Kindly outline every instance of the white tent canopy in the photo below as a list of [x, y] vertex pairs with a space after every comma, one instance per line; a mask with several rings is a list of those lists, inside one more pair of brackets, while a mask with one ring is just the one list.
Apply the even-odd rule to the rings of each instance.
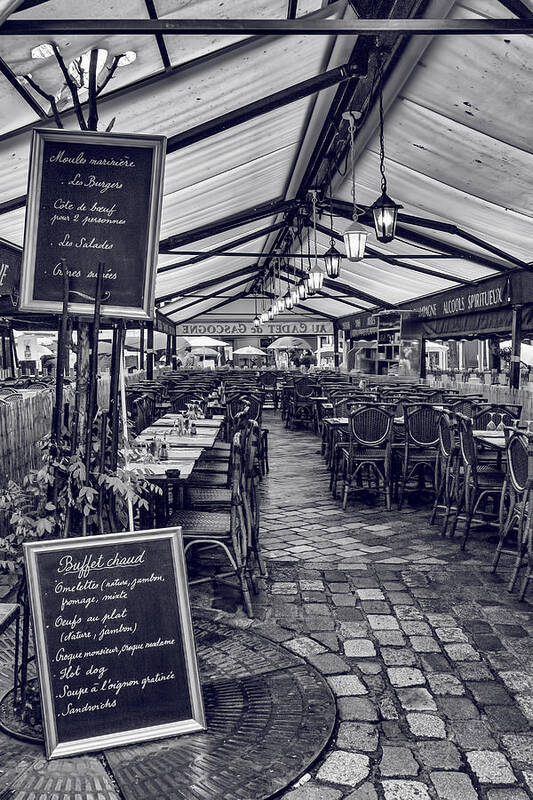
[[[116, 54], [132, 52], [136, 57], [117, 70], [98, 98], [101, 131], [115, 118], [114, 131], [168, 137], [156, 296], [163, 312], [179, 324], [198, 317], [216, 319], [230, 307], [237, 318], [253, 319], [253, 303], [245, 293], [259, 291], [259, 278], [274, 249], [300, 249], [279, 238], [294, 219], [294, 209], [282, 204], [307, 202], [316, 182], [341, 205], [335, 208], [332, 227], [340, 235], [351, 222], [351, 171], [327, 173], [326, 160], [347, 138], [347, 123], [331, 109], [369, 106], [356, 131], [356, 197], [362, 211], [380, 194], [379, 141], [376, 128], [375, 53], [371, 52], [366, 76], [306, 93], [291, 94], [292, 88], [358, 58], [369, 38], [352, 35], [188, 36], [94, 32], [81, 34], [74, 30], [53, 37], [67, 63], [93, 47], [107, 49], [109, 65]], [[533, 74], [533, 37], [493, 33], [480, 36], [415, 36], [392, 39], [394, 68], [388, 71], [384, 92], [387, 193], [403, 206], [396, 238], [388, 244], [378, 243], [370, 226], [366, 257], [357, 263], [343, 259], [340, 280], [326, 282], [323, 291], [297, 308], [299, 314], [335, 319], [366, 309], [403, 302], [498, 273], [531, 260], [533, 171], [533, 102], [530, 90]], [[43, 91], [55, 96], [64, 81], [54, 57], [32, 59], [32, 50], [51, 38], [32, 28], [26, 34], [0, 36], [0, 55], [7, 66], [0, 76], [0, 237], [21, 246], [24, 233], [24, 208], [32, 127], [54, 125], [48, 102], [27, 83], [22, 86], [8, 76], [30, 74]], [[36, 2], [0, 4], [0, 12], [11, 12], [7, 22], [62, 19], [105, 20], [149, 19], [146, 4], [136, 0], [110, 4], [107, 0], [43, 0]], [[287, 0], [197, 0], [153, 0], [158, 18], [285, 20]], [[483, 20], [513, 16], [509, 4], [494, 0], [432, 0], [423, 8], [427, 19]], [[353, 20], [356, 14], [348, 1], [297, 0], [298, 20]], [[391, 16], [419, 14], [419, 2], [383, 3]], [[66, 129], [79, 127], [67, 98], [59, 111]], [[330, 237], [321, 230], [316, 236], [320, 256], [330, 247]], [[182, 147], [177, 137], [194, 128], [196, 141]], [[319, 209], [319, 224], [329, 230], [330, 214]], [[245, 110], [241, 119], [224, 117]]]

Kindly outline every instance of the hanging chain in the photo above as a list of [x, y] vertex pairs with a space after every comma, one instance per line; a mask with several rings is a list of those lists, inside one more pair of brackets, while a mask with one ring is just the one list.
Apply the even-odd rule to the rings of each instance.
[[351, 173], [352, 185], [351, 189], [353, 209], [353, 220], [358, 221], [358, 214], [356, 202], [356, 193], [355, 170], [355, 120], [352, 114], [350, 115], [349, 122], [350, 142], [351, 164]]
[[317, 202], [317, 194], [316, 190], [311, 190], [312, 200], [312, 210], [313, 232], [314, 256], [314, 265], [316, 269], [318, 266], [318, 254], [316, 218]]
[[384, 126], [383, 101], [383, 65], [382, 63], [380, 68], [379, 91], [379, 114], [380, 136], [380, 161], [381, 187], [382, 193], [386, 193], [387, 187], [384, 162], [385, 160]]

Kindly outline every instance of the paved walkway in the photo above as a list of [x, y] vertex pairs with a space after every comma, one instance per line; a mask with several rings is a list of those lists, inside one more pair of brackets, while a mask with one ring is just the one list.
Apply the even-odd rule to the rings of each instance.
[[319, 439], [306, 430], [287, 431], [272, 413], [265, 421], [270, 429], [271, 476], [263, 483], [262, 547], [270, 568], [265, 597], [257, 610], [260, 616], [292, 633], [283, 644], [306, 658], [326, 675], [338, 702], [338, 726], [330, 746], [297, 787], [283, 793], [284, 800], [428, 800], [523, 800], [533, 797], [533, 605], [519, 602], [504, 589], [510, 563], [504, 563], [497, 577], [487, 572], [494, 544], [473, 531], [467, 553], [461, 553], [457, 541], [441, 538], [438, 527], [430, 528], [428, 507], [407, 507], [400, 513], [352, 502], [345, 513], [328, 492], [328, 475], [319, 452]]
[[[240, 650], [239, 629], [261, 634], [316, 667], [335, 694], [338, 719], [328, 746], [295, 785], [275, 796], [289, 800], [525, 800], [533, 798], [533, 605], [519, 602], [505, 590], [509, 561], [495, 577], [487, 572], [494, 544], [478, 532], [472, 533], [467, 554], [428, 525], [429, 509], [422, 505], [388, 513], [379, 505], [350, 504], [346, 513], [328, 492], [328, 475], [319, 452], [319, 440], [309, 431], [286, 431], [277, 415], [268, 411], [264, 422], [270, 429], [270, 475], [262, 484], [262, 545], [269, 573], [254, 599], [255, 619], [250, 621], [242, 611], [238, 592], [222, 588], [195, 587], [191, 595], [196, 617], [208, 606], [210, 618], [238, 630], [229, 640]], [[240, 784], [222, 794], [197, 778], [196, 788], [186, 792], [184, 770], [195, 769], [195, 763], [168, 757], [169, 741], [137, 746], [131, 769], [124, 767], [125, 750], [116, 750], [117, 763], [103, 754], [45, 763], [42, 748], [0, 737], [0, 800], [170, 800], [178, 797], [211, 800], [258, 800]], [[292, 746], [318, 730], [305, 731], [305, 716], [297, 711], [299, 693], [288, 686], [270, 697], [292, 722], [268, 726], [273, 768], [269, 773], [272, 787], [283, 785], [282, 777], [302, 771], [296, 764], [289, 772], [281, 762], [289, 760]], [[5, 636], [0, 649], [0, 684], [9, 680], [10, 657]], [[263, 767], [258, 751], [248, 761], [259, 776]], [[146, 762], [141, 792], [137, 766]], [[305, 693], [310, 710], [316, 703], [311, 693]], [[282, 678], [284, 665], [273, 671]], [[276, 746], [284, 757], [274, 758]]]

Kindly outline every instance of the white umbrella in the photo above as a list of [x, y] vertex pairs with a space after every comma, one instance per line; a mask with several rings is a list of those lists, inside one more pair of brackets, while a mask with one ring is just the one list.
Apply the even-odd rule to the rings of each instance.
[[193, 336], [189, 337], [184, 337], [189, 344], [193, 347], [216, 347], [227, 346], [226, 342], [219, 340], [213, 338], [208, 336]]
[[266, 356], [267, 354], [262, 350], [253, 346], [245, 346], [240, 348], [233, 351], [233, 355], [237, 355], [252, 356], [256, 355], [261, 356]]
[[305, 341], [298, 337], [289, 336], [281, 337], [268, 346], [268, 349], [290, 349], [294, 348], [307, 350], [310, 349], [309, 344]]

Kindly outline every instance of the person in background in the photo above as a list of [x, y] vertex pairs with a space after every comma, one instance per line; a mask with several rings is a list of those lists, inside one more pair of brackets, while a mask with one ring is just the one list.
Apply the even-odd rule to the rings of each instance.
[[192, 351], [190, 346], [186, 346], [186, 353], [184, 363], [184, 367], [188, 369], [193, 369], [196, 365], [196, 358]]

